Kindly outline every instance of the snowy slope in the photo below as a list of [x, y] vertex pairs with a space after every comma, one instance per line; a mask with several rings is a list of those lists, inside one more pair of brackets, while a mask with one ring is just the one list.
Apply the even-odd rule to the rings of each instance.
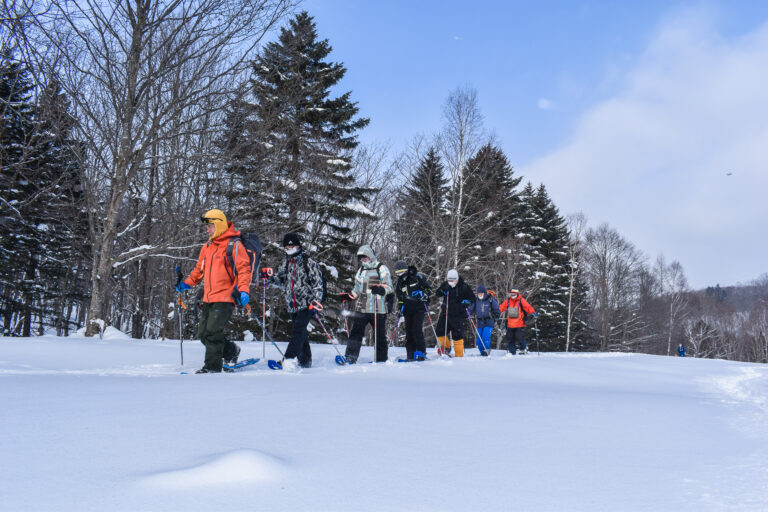
[[[294, 374], [269, 371], [263, 364], [233, 375], [180, 375], [178, 342], [108, 339], [100, 341], [46, 337], [0, 341], [0, 509], [12, 511], [269, 510], [312, 510], [673, 511], [768, 510], [768, 366], [639, 355], [577, 354], [534, 354], [505, 359], [498, 351], [490, 360], [473, 356], [460, 360], [336, 367], [331, 346], [313, 346], [315, 367]], [[201, 366], [203, 348], [198, 342], [184, 343], [187, 370]], [[262, 355], [261, 343], [244, 343], [241, 357]], [[370, 348], [363, 348], [362, 362], [371, 360]], [[267, 358], [277, 354], [267, 346]]]

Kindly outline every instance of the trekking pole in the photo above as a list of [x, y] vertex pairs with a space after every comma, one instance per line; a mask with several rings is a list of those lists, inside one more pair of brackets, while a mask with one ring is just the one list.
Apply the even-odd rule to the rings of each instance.
[[[181, 366], [185, 365], [184, 364], [183, 353], [183, 309], [187, 309], [186, 305], [182, 299], [182, 294], [180, 291], [177, 300], [177, 310], [179, 318], [180, 351], [181, 361]], [[183, 279], [183, 275], [179, 266], [175, 267], [177, 278], [176, 287], [180, 284]]]
[[344, 318], [345, 328], [347, 336], [348, 339], [350, 335], [350, 333], [348, 323], [346, 305], [347, 300], [343, 298], [342, 303], [342, 315]]
[[484, 339], [483, 341], [481, 337], [478, 329], [474, 321], [473, 320], [468, 308], [465, 309], [465, 310], [472, 325], [478, 341], [483, 344], [483, 350], [480, 352], [485, 351]]
[[451, 351], [450, 357], [454, 357], [455, 352], [453, 342], [452, 336], [449, 335], [448, 326], [449, 301], [450, 299], [450, 290], [448, 290], [446, 297], [446, 305], [445, 312], [446, 310], [445, 329], [445, 336], [449, 338]]
[[426, 302], [423, 302], [427, 315], [428, 316], [431, 328], [435, 337], [436, 345], [437, 348], [438, 346], [438, 355], [440, 355], [440, 351], [439, 347], [440, 347], [435, 328]]
[[377, 349], [378, 345], [377, 332], [377, 295], [372, 293], [373, 297], [374, 322], [374, 363], [377, 362]]
[[321, 326], [333, 347], [334, 347], [338, 355], [335, 359], [338, 364], [346, 364], [347, 362], [344, 356], [342, 355], [337, 346], [340, 343], [336, 339], [332, 337], [326, 328], [320, 317], [319, 311], [314, 305], [310, 304], [309, 308], [314, 314], [315, 318]]
[[540, 357], [539, 342], [538, 330], [537, 325], [537, 319], [538, 318], [534, 317], [534, 327], [536, 335], [537, 352], [537, 356]]
[[395, 336], [395, 335], [403, 317], [403, 313], [404, 305], [400, 310], [398, 316], [396, 324], [394, 328], [388, 344], [390, 347], [394, 346], [393, 344]]
[[266, 358], [265, 350], [266, 322], [266, 277], [262, 274], [263, 287], [262, 300], [262, 341], [263, 353], [262, 358]]

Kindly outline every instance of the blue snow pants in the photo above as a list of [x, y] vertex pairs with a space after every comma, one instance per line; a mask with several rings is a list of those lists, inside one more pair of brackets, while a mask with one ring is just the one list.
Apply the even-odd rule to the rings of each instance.
[[490, 348], [491, 340], [491, 335], [493, 330], [493, 326], [485, 327], [478, 327], [478, 332], [480, 337], [476, 339], [476, 344], [481, 353], [488, 350]]

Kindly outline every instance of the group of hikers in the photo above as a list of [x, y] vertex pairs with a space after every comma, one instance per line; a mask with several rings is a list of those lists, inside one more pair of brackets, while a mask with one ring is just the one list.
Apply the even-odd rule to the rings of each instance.
[[[370, 246], [364, 245], [356, 252], [359, 265], [352, 290], [341, 294], [344, 312], [352, 318], [344, 359], [351, 365], [357, 362], [366, 328], [370, 324], [374, 331], [375, 362], [387, 362], [389, 346], [386, 335], [386, 321], [388, 312], [396, 307], [405, 324], [407, 360], [424, 360], [426, 352], [423, 321], [427, 315], [437, 342], [438, 353], [463, 357], [465, 322], [472, 321], [476, 345], [483, 356], [489, 355], [492, 332], [496, 321], [503, 317], [506, 321], [506, 337], [509, 353], [528, 352], [524, 335], [526, 314], [536, 318], [538, 314], [516, 288], [511, 290], [501, 304], [483, 284], [478, 285], [476, 294], [455, 269], [449, 270], [444, 281], [434, 292], [423, 274], [403, 260], [396, 261], [394, 265], [396, 280], [394, 284], [389, 268], [378, 260]], [[187, 278], [179, 281], [175, 290], [180, 293], [203, 282], [202, 307], [198, 330], [199, 338], [206, 348], [204, 364], [196, 373], [220, 373], [224, 368], [223, 364], [236, 363], [241, 349], [225, 335], [225, 327], [236, 306], [246, 307], [250, 299], [250, 286], [254, 271], [245, 250], [239, 250], [240, 234], [220, 209], [208, 210], [201, 220], [207, 230], [208, 240], [201, 250], [196, 265]], [[312, 315], [322, 311], [325, 290], [320, 264], [306, 253], [299, 233], [287, 233], [281, 242], [286, 257], [276, 269], [262, 267], [261, 276], [267, 284], [283, 291], [292, 326], [292, 333], [281, 364], [284, 369], [311, 368], [312, 356], [307, 331]], [[433, 295], [442, 300], [439, 317], [436, 323], [432, 322], [428, 307]], [[346, 303], [354, 300], [355, 308], [347, 312]]]

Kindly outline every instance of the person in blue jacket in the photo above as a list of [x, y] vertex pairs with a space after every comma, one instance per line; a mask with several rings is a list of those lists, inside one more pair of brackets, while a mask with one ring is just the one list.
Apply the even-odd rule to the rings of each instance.
[[488, 356], [490, 347], [492, 333], [495, 323], [501, 316], [498, 301], [490, 294], [484, 284], [477, 285], [476, 301], [468, 311], [476, 316], [476, 325], [479, 337], [476, 340], [476, 346], [480, 351], [482, 356]]
[[686, 350], [682, 343], [680, 343], [677, 349], [677, 355], [680, 357], [685, 357], [686, 355]]

